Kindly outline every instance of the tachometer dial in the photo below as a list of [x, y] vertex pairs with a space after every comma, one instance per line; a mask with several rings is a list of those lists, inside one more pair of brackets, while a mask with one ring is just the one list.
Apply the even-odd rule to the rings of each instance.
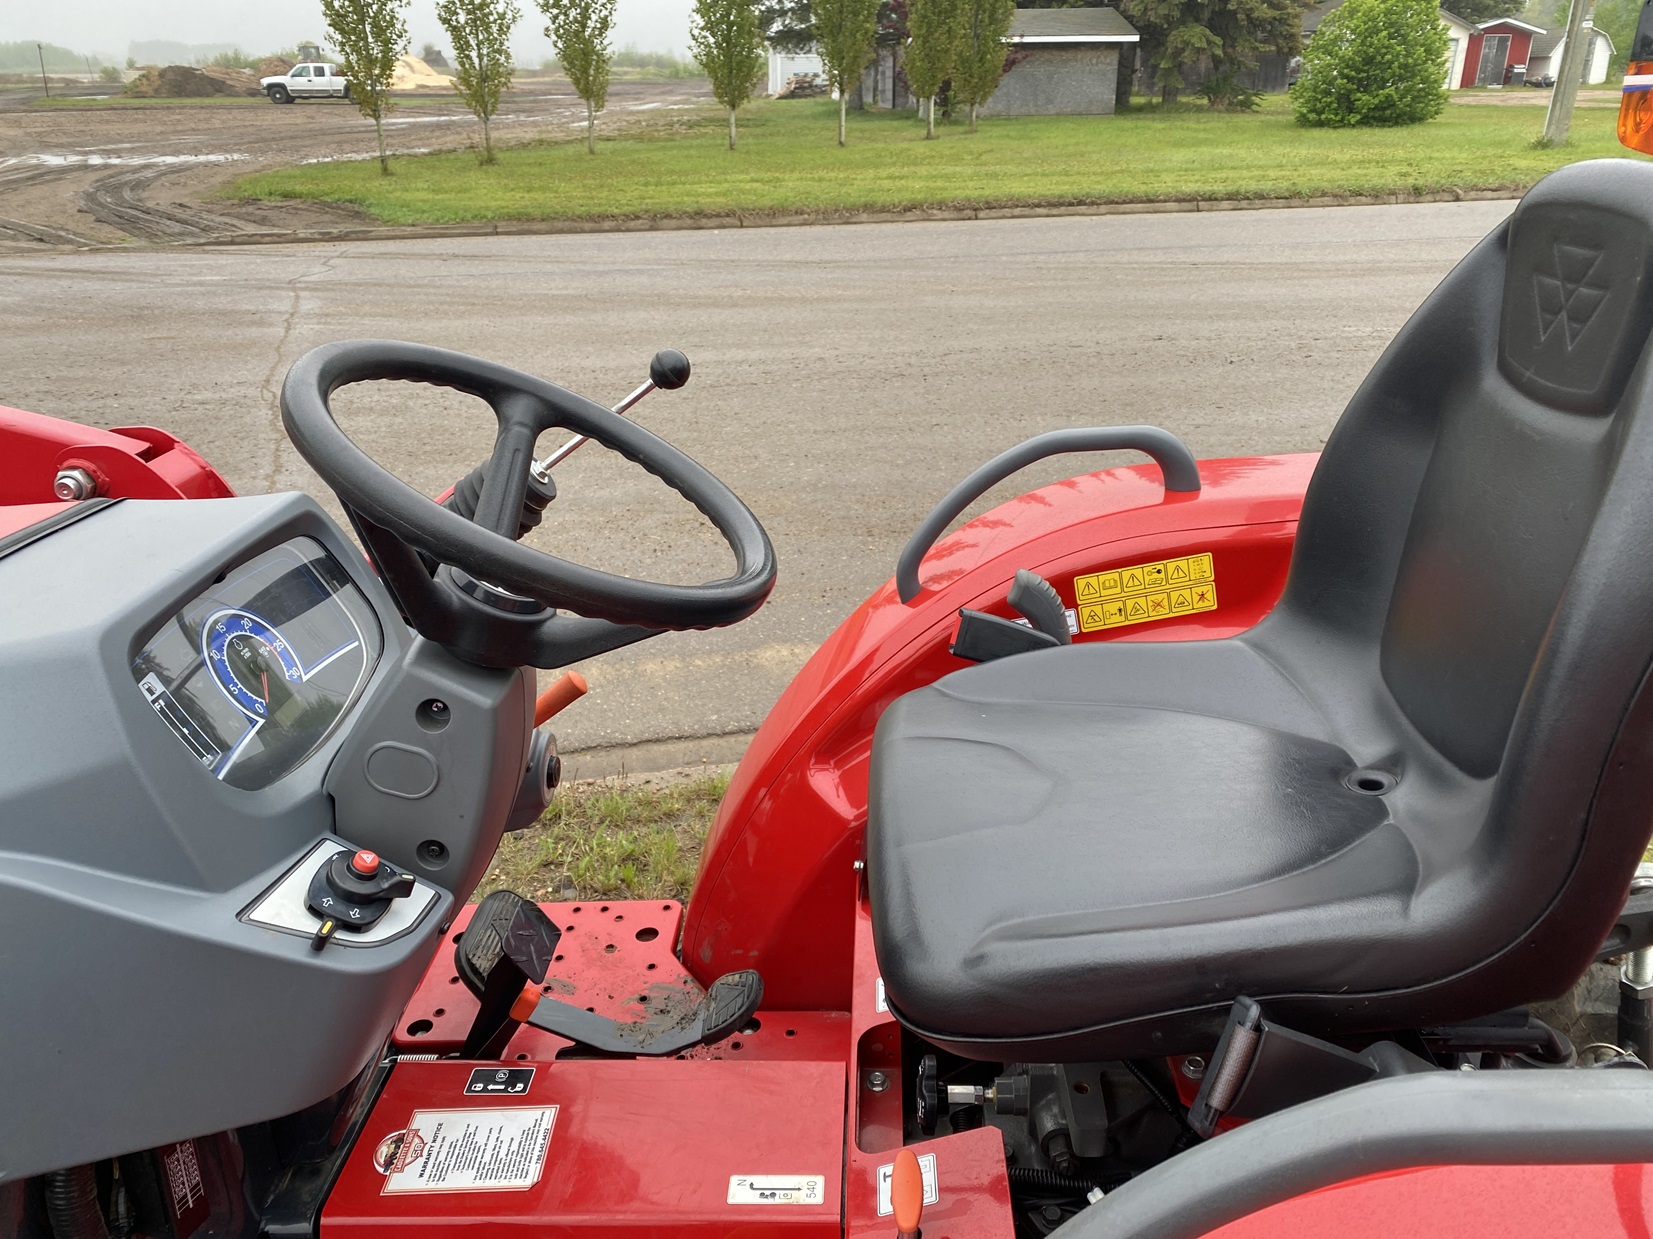
[[203, 630], [203, 652], [216, 683], [236, 707], [253, 719], [266, 719], [293, 696], [289, 683], [296, 684], [303, 680], [303, 670], [282, 634], [262, 618], [242, 610], [224, 610], [209, 618]]

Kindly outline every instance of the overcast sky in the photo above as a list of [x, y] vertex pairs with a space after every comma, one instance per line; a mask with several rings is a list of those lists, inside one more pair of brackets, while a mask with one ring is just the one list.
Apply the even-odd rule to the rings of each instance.
[[[188, 43], [231, 43], [252, 54], [323, 38], [325, 31], [317, 0], [50, 0], [46, 3], [0, 0], [0, 41], [35, 40], [60, 44], [82, 52], [124, 61], [131, 40], [170, 39]], [[686, 53], [689, 0], [618, 0], [614, 47], [634, 44], [641, 50]], [[516, 28], [514, 45], [518, 58], [531, 64], [552, 54], [542, 32], [545, 23], [531, 0], [517, 0], [524, 13]], [[411, 0], [409, 30], [415, 52], [427, 39], [448, 50], [446, 35], [435, 18], [435, 0]]]

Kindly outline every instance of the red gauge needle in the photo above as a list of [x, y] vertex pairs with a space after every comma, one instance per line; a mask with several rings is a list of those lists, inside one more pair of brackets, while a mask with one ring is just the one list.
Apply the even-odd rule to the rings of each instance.
[[267, 706], [269, 702], [268, 681], [267, 670], [262, 670], [261, 675], [264, 701]]

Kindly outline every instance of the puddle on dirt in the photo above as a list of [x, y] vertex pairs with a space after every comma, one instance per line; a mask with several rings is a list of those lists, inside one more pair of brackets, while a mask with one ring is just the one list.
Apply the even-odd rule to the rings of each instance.
[[[362, 162], [376, 160], [380, 157], [376, 152], [367, 152], [313, 157], [301, 160], [301, 165], [310, 165], [340, 162]], [[434, 148], [400, 148], [386, 152], [390, 156], [399, 156], [420, 155], [433, 152]]]
[[65, 167], [84, 166], [141, 166], [214, 164], [245, 160], [248, 155], [235, 153], [187, 155], [110, 155], [95, 153], [68, 153], [62, 154], [36, 153], [0, 159], [0, 168], [27, 166]]

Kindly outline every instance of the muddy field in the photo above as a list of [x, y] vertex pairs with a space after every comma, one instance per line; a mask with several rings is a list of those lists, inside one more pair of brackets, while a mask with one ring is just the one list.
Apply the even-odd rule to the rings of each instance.
[[[374, 126], [345, 101], [315, 100], [282, 107], [261, 100], [104, 103], [46, 107], [36, 104], [38, 89], [0, 88], [0, 253], [126, 242], [203, 242], [267, 232], [355, 225], [366, 221], [350, 208], [313, 203], [248, 204], [214, 200], [211, 194], [230, 178], [260, 169], [316, 161], [374, 157]], [[563, 78], [529, 78], [506, 96], [494, 124], [495, 141], [510, 144], [548, 138], [573, 140], [584, 123], [584, 107]], [[479, 142], [479, 124], [451, 94], [403, 96], [386, 129], [393, 154], [468, 147]], [[652, 82], [616, 81], [599, 125], [609, 132], [659, 121], [662, 113], [692, 113], [711, 104], [705, 81]]]

